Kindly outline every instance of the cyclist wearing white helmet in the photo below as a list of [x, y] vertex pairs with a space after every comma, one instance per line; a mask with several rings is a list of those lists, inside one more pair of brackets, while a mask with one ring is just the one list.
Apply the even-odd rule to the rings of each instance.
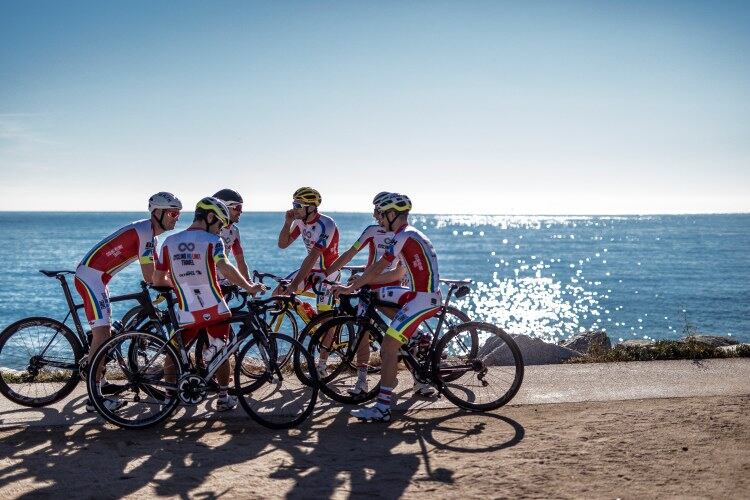
[[[237, 268], [245, 279], [249, 281], [249, 273], [241, 242], [240, 232], [237, 224], [243, 212], [243, 198], [238, 192], [228, 188], [217, 191], [213, 196], [223, 202], [229, 210], [230, 218], [230, 223], [227, 227], [223, 228], [219, 234], [223, 241], [227, 254], [231, 253], [235, 259]], [[220, 273], [220, 280], [225, 279]]]
[[[222, 294], [218, 279], [218, 271], [230, 282], [252, 293], [265, 291], [263, 284], [250, 284], [226, 257], [223, 240], [219, 236], [220, 231], [231, 223], [230, 211], [222, 201], [213, 197], [205, 197], [196, 204], [194, 221], [188, 229], [169, 236], [163, 242], [154, 277], [155, 284], [162, 286], [172, 286], [177, 297], [177, 318], [180, 324], [183, 343], [189, 349], [201, 329], [205, 329], [211, 339], [210, 343], [220, 349], [229, 337], [229, 325], [223, 321], [232, 315]], [[237, 399], [227, 394], [230, 370], [228, 362], [220, 367], [216, 374], [219, 387], [219, 396], [216, 407], [219, 412], [236, 407]], [[169, 361], [165, 366], [166, 377], [175, 372]]]
[[[139, 220], [121, 228], [98, 243], [88, 252], [76, 269], [75, 287], [83, 299], [85, 313], [92, 330], [92, 340], [89, 352], [92, 356], [101, 344], [109, 338], [111, 313], [108, 284], [113, 276], [134, 261], [138, 260], [145, 281], [151, 282], [154, 270], [154, 253], [157, 241], [157, 236], [174, 228], [182, 208], [180, 200], [169, 192], [160, 192], [153, 195], [148, 201], [149, 219]], [[113, 399], [104, 404], [113, 405], [121, 405], [117, 400]], [[94, 407], [87, 402], [87, 411], [94, 411]]]
[[367, 268], [361, 276], [355, 279], [351, 285], [334, 287], [335, 291], [346, 293], [374, 282], [393, 261], [399, 259], [405, 268], [410, 280], [410, 288], [398, 286], [379, 288], [379, 300], [398, 304], [401, 308], [391, 322], [381, 347], [381, 386], [377, 403], [370, 407], [352, 410], [350, 414], [364, 421], [389, 421], [391, 417], [391, 404], [392, 392], [397, 383], [397, 375], [398, 352], [402, 345], [407, 342], [420, 324], [439, 312], [442, 302], [439, 286], [437, 259], [433, 246], [427, 237], [408, 223], [408, 216], [413, 204], [407, 196], [399, 194], [393, 194], [379, 203], [378, 208], [382, 215], [382, 223], [385, 228], [395, 233], [392, 244], [387, 250], [382, 258]]

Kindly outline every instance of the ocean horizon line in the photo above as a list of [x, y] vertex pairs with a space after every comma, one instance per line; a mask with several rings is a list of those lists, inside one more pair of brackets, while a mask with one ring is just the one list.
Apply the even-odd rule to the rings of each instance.
[[[506, 213], [469, 213], [447, 212], [411, 212], [411, 215], [424, 216], [479, 216], [502, 217], [639, 217], [662, 216], [703, 216], [736, 215], [750, 215], [750, 210], [742, 212], [663, 212], [641, 213], [628, 212], [618, 213]], [[134, 214], [147, 213], [146, 210], [55, 210], [0, 210], [0, 214], [22, 213], [27, 214], [94, 214], [98, 213], [107, 214]], [[324, 213], [359, 214], [370, 214], [371, 211], [320, 210]], [[282, 213], [286, 210], [249, 210], [242, 213], [246, 214], [252, 213], [263, 214]], [[183, 210], [182, 213], [193, 213], [193, 210]]]

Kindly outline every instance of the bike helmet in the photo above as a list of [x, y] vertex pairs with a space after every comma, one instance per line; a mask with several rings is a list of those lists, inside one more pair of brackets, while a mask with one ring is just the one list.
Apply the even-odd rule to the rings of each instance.
[[390, 195], [381, 200], [377, 207], [380, 212], [385, 212], [391, 210], [401, 213], [409, 212], [412, 208], [412, 204], [408, 196], [396, 193], [391, 193]]
[[383, 192], [378, 193], [374, 198], [372, 204], [377, 207], [380, 203], [382, 201], [387, 197], [391, 195], [391, 193], [383, 191]]
[[212, 196], [224, 202], [227, 206], [231, 207], [232, 205], [241, 204], [243, 203], [243, 199], [239, 193], [231, 189], [226, 188], [220, 190]]
[[313, 188], [309, 187], [301, 187], [294, 192], [293, 196], [293, 200], [301, 203], [305, 205], [319, 206], [322, 200], [321, 196], [319, 192]]
[[228, 226], [230, 223], [230, 216], [229, 211], [224, 202], [214, 197], [205, 197], [196, 204], [195, 213], [196, 217], [203, 218], [205, 219], [208, 213], [213, 213], [221, 222], [224, 226]]
[[182, 202], [175, 196], [168, 192], [158, 192], [149, 198], [148, 203], [148, 211], [152, 212], [157, 209], [165, 209], [182, 210]]

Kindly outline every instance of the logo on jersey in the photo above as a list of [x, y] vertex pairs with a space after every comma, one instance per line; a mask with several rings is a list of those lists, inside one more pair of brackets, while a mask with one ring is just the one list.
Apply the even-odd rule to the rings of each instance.
[[424, 267], [422, 262], [418, 255], [414, 255], [413, 262], [412, 260], [412, 265], [420, 271], [424, 271]]
[[192, 252], [195, 248], [195, 244], [191, 242], [187, 243], [183, 242], [178, 245], [178, 250], [181, 252]]
[[108, 257], [115, 257], [119, 256], [122, 252], [123, 248], [123, 244], [120, 244], [106, 252], [105, 255]]
[[390, 238], [385, 238], [384, 243], [387, 245], [391, 246], [395, 245], [396, 241], [395, 238], [389, 237]]
[[211, 314], [207, 313], [204, 313], [202, 316], [205, 321], [209, 321], [212, 317]]

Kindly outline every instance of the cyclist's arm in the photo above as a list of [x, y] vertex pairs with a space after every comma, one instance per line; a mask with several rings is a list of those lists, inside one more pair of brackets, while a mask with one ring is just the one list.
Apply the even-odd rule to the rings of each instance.
[[297, 290], [307, 277], [312, 269], [315, 263], [321, 257], [322, 251], [316, 247], [312, 249], [304, 260], [299, 270], [294, 279], [289, 285], [288, 290], [293, 291]]
[[358, 248], [352, 247], [351, 248], [339, 256], [326, 270], [327, 275], [329, 276], [340, 270], [344, 266], [350, 262], [358, 252]]
[[384, 257], [383, 257], [365, 270], [363, 274], [355, 279], [352, 283], [352, 288], [358, 289], [365, 285], [373, 283], [383, 272], [390, 264], [390, 261]]
[[373, 280], [368, 284], [378, 284], [394, 282], [399, 281], [405, 276], [406, 272], [405, 267], [399, 264], [397, 268], [390, 271], [387, 271], [373, 278]]
[[300, 233], [298, 228], [291, 229], [294, 220], [291, 215], [291, 210], [286, 212], [285, 217], [284, 223], [280, 231], [278, 239], [278, 244], [279, 248], [284, 249], [288, 247], [299, 235]]
[[241, 274], [239, 270], [226, 259], [216, 260], [216, 268], [221, 272], [222, 276], [229, 280], [233, 284], [241, 287], [251, 293], [257, 293], [265, 290], [264, 286], [260, 284], [252, 284]]
[[144, 281], [148, 283], [153, 283], [154, 275], [155, 271], [155, 267], [153, 263], [141, 263], [140, 266]]
[[238, 254], [240, 255], [235, 255], [235, 259], [237, 264], [237, 268], [240, 273], [245, 279], [249, 281], [249, 274], [248, 267], [244, 258], [244, 254]]
[[173, 285], [169, 276], [169, 271], [164, 271], [157, 269], [153, 271], [152, 280], [153, 278], [152, 284], [156, 286], [165, 286], [172, 287]]

